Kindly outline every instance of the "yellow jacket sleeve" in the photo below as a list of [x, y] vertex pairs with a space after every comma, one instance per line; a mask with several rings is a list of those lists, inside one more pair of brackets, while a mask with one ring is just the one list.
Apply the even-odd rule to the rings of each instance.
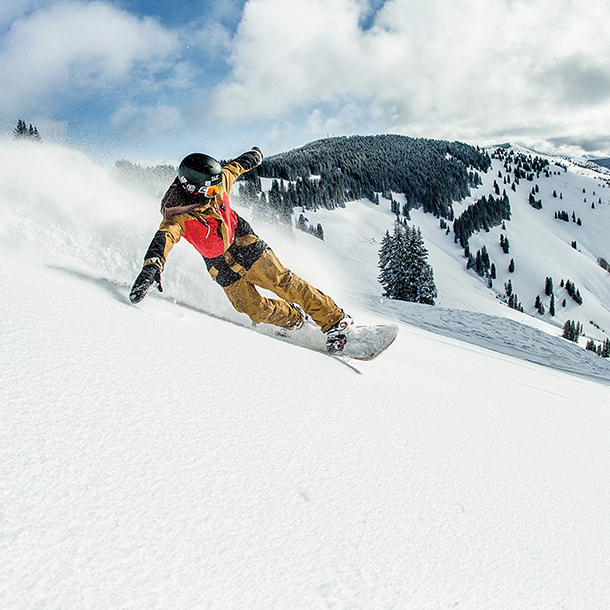
[[237, 158], [225, 165], [222, 171], [222, 180], [223, 188], [228, 195], [234, 183], [240, 175], [258, 166], [263, 161], [263, 156], [258, 147], [242, 154]]
[[167, 258], [167, 256], [175, 244], [178, 243], [184, 232], [184, 225], [181, 217], [175, 217], [168, 220], [163, 220], [150, 245], [145, 256], [144, 266], [153, 264], [158, 267], [163, 271]]

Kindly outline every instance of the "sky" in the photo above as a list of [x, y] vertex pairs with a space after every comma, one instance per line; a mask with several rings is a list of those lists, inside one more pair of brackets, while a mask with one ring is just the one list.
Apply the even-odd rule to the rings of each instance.
[[268, 156], [329, 136], [389, 133], [460, 141], [483, 146], [510, 141], [546, 152], [610, 157], [610, 4], [605, 0], [301, 0], [97, 1], [75, 0], [0, 0], [0, 133], [10, 136], [19, 118], [35, 125], [45, 139], [77, 146], [104, 160], [123, 158], [143, 163], [176, 162], [190, 152], [201, 151], [226, 160], [257, 144]]

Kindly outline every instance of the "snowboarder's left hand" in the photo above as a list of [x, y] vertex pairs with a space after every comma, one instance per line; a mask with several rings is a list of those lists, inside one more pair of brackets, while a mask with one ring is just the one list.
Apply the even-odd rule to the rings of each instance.
[[163, 291], [161, 283], [161, 271], [154, 263], [149, 265], [145, 265], [136, 279], [132, 287], [129, 298], [132, 303], [136, 304], [143, 300], [152, 284], [157, 281], [159, 293]]
[[262, 152], [260, 148], [257, 146], [252, 146], [252, 150], [259, 154], [260, 159], [259, 163], [256, 165], [260, 165], [260, 163], [262, 163], [264, 157]]

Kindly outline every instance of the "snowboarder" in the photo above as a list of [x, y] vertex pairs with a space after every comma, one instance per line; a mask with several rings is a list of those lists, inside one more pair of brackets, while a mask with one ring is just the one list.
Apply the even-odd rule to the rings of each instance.
[[[211, 276], [223, 289], [229, 300], [237, 311], [247, 314], [255, 324], [262, 323], [272, 324], [285, 329], [297, 329], [303, 326], [307, 314], [326, 335], [326, 346], [329, 353], [342, 352], [353, 321], [332, 299], [284, 267], [266, 243], [255, 234], [250, 225], [231, 208], [229, 194], [234, 183], [240, 175], [256, 167], [262, 162], [263, 156], [259, 148], [254, 147], [222, 167], [216, 159], [202, 153], [193, 153], [184, 158], [179, 166], [178, 175], [162, 199], [161, 212], [164, 218], [146, 253], [143, 267], [134, 283], [129, 296], [131, 303], [140, 303], [154, 282], [161, 292], [161, 276], [170, 250], [183, 236], [202, 255]], [[275, 293], [280, 299], [266, 298], [259, 293], [257, 286]]]

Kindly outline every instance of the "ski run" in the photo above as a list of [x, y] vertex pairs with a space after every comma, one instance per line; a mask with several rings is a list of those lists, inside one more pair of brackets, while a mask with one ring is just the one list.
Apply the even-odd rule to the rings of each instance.
[[[387, 203], [354, 202], [339, 210], [307, 212], [309, 222], [324, 225], [325, 241], [295, 230], [262, 224], [250, 209], [239, 209], [285, 264], [330, 295], [360, 324], [397, 324], [401, 330], [392, 346], [372, 362], [334, 359], [260, 333], [234, 311], [194, 250], [182, 242], [172, 251], [164, 275], [164, 294], [153, 292], [136, 307], [126, 298], [159, 217], [157, 200], [118, 183], [102, 165], [73, 150], [47, 144], [0, 142], [0, 301], [3, 315], [0, 329], [0, 604], [5, 610], [46, 609], [335, 609], [542, 608], [599, 609], [610, 607], [610, 362], [561, 337], [563, 320], [577, 316], [575, 304], [557, 320], [531, 312], [542, 269], [535, 273], [536, 249], [554, 247], [547, 275], [575, 279], [585, 293], [583, 323], [596, 322], [584, 331], [599, 342], [610, 328], [610, 274], [602, 275], [587, 251], [609, 226], [610, 207], [598, 205], [599, 220], [583, 216], [581, 251], [555, 247], [551, 209], [535, 210], [511, 195], [513, 215], [507, 230], [518, 265], [513, 280], [528, 311], [510, 310], [498, 295], [466, 267], [460, 247], [438, 227], [438, 219], [414, 210], [411, 222], [422, 229], [439, 293], [436, 307], [386, 300], [377, 279], [377, 255], [382, 237], [394, 222]], [[593, 172], [572, 164], [562, 178], [565, 191], [596, 187]], [[499, 238], [500, 227], [471, 237], [473, 251]], [[495, 164], [471, 200], [488, 191], [498, 170]], [[540, 224], [523, 220], [541, 211]]]

